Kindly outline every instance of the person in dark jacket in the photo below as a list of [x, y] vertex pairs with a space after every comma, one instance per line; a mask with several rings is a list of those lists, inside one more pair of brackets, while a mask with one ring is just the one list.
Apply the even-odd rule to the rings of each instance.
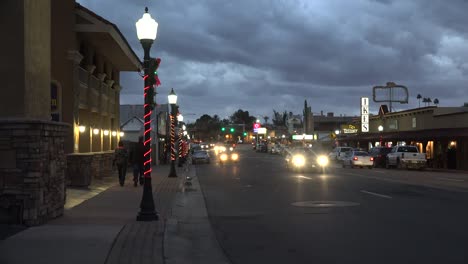
[[118, 146], [115, 150], [114, 160], [114, 164], [117, 166], [119, 178], [119, 182], [121, 186], [123, 186], [125, 181], [126, 171], [127, 173], [128, 156], [128, 152], [124, 147], [123, 141], [119, 141]]
[[130, 162], [132, 163], [133, 169], [133, 176], [134, 186], [136, 187], [139, 181], [141, 186], [142, 184], [143, 186], [144, 177], [143, 179], [144, 171], [144, 152], [145, 148], [143, 142], [143, 137], [139, 136], [139, 141], [134, 147], [130, 154]]

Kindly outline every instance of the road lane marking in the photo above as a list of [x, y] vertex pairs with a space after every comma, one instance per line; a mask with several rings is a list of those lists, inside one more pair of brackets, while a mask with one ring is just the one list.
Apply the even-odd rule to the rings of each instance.
[[463, 182], [466, 180], [460, 179], [446, 178], [440, 177], [436, 179], [443, 180], [458, 182]]
[[377, 193], [364, 190], [361, 190], [360, 192], [376, 196], [383, 198], [392, 199], [392, 197], [390, 196], [385, 195]]
[[375, 170], [372, 172], [384, 174], [386, 173], [383, 171], [379, 171]]

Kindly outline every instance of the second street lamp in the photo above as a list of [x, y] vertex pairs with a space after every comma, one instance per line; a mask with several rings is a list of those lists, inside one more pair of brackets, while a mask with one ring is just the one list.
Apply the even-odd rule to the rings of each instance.
[[151, 114], [154, 103], [153, 99], [154, 89], [153, 84], [159, 85], [157, 81], [155, 83], [155, 75], [154, 73], [158, 66], [151, 65], [150, 49], [155, 39], [156, 39], [158, 24], [151, 16], [148, 12], [148, 8], [146, 8], [142, 18], [136, 22], [137, 35], [142, 45], [144, 52], [144, 131], [144, 179], [143, 194], [140, 206], [140, 211], [137, 216], [137, 221], [151, 221], [158, 220], [158, 216], [156, 212], [152, 193], [151, 172]]
[[170, 93], [168, 96], [168, 103], [169, 103], [171, 107], [170, 122], [170, 136], [171, 160], [170, 171], [168, 177], [177, 177], [175, 166], [175, 158], [176, 160], [175, 151], [175, 137], [176, 115], [176, 110], [177, 96], [172, 88]]

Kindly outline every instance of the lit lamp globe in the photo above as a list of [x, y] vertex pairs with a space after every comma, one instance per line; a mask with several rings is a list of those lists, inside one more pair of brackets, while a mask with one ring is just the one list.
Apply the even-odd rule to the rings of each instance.
[[179, 114], [177, 118], [179, 122], [183, 122], [183, 115], [181, 114]]
[[146, 41], [153, 42], [156, 38], [157, 34], [158, 24], [151, 16], [148, 12], [148, 8], [146, 6], [145, 11], [145, 12], [142, 17], [136, 23], [137, 35], [139, 40], [142, 41]]
[[336, 135], [340, 134], [340, 130], [335, 130], [335, 135]]
[[378, 125], [378, 131], [381, 132], [382, 132], [384, 128], [383, 127], [381, 124], [379, 127]]
[[172, 105], [175, 105], [177, 102], [177, 96], [174, 91], [172, 87], [170, 94], [168, 96], [168, 103]]

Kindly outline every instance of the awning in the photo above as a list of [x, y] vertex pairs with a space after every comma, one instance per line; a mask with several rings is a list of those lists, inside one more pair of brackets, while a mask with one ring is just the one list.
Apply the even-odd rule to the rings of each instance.
[[397, 131], [393, 132], [371, 133], [363, 133], [355, 135], [349, 136], [340, 137], [336, 140], [341, 141], [378, 141], [381, 137], [383, 141], [384, 140], [428, 140], [441, 139], [445, 138], [450, 139], [461, 137], [468, 137], [468, 128], [446, 128], [442, 129], [419, 130], [415, 131]]

